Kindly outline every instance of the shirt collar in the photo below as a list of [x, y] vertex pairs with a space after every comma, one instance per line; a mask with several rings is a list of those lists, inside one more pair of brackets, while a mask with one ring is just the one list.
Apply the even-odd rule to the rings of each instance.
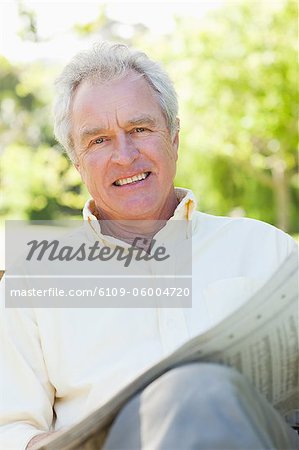
[[[175, 193], [179, 202], [179, 203], [174, 212], [173, 216], [169, 219], [168, 223], [174, 220], [185, 220], [187, 223], [187, 236], [189, 236], [190, 232], [191, 221], [193, 214], [196, 209], [197, 203], [194, 195], [192, 191], [188, 189], [180, 188], [175, 188]], [[117, 244], [119, 243], [118, 239], [113, 238], [109, 236], [104, 236], [102, 233], [99, 221], [96, 215], [96, 210], [95, 203], [93, 199], [89, 199], [86, 203], [83, 209], [83, 218], [89, 226], [86, 230], [89, 236], [90, 232], [91, 232], [90, 238], [100, 237], [104, 240], [108, 240], [112, 243]], [[159, 231], [161, 235], [168, 230], [163, 229]]]
[[[181, 188], [177, 187], [179, 188], [175, 188], [175, 193], [179, 203], [175, 210], [173, 215], [169, 220], [180, 220], [184, 219], [188, 220], [188, 221], [192, 219], [192, 216], [196, 208], [197, 204], [195, 197], [192, 191], [188, 189]], [[93, 199], [89, 199], [86, 203], [83, 209], [83, 219], [88, 221], [95, 220], [97, 221], [95, 203]]]

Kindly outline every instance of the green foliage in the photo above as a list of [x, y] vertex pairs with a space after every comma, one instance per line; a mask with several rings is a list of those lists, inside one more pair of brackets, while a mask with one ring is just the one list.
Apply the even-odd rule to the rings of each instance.
[[86, 192], [82, 193], [82, 187], [80, 177], [64, 154], [62, 154], [54, 147], [41, 146], [34, 151], [26, 146], [18, 145], [12, 145], [4, 154], [2, 160], [2, 167], [6, 168], [1, 175], [1, 184], [5, 193], [0, 202], [0, 210], [3, 215], [13, 219], [47, 220], [55, 218], [62, 218], [66, 215], [79, 216], [84, 205], [86, 197]]
[[[192, 188], [199, 199], [199, 208], [204, 211], [222, 215], [242, 213], [274, 224], [292, 233], [298, 233], [297, 208], [299, 197], [297, 139], [298, 98], [297, 75], [297, 3], [291, 0], [281, 0], [280, 2], [234, 1], [215, 12], [203, 22], [190, 18], [177, 18], [175, 30], [172, 35], [161, 38], [137, 26], [131, 42], [162, 62], [171, 74], [179, 94], [181, 125], [180, 158], [176, 184]], [[88, 194], [81, 187], [79, 176], [59, 149], [53, 138], [50, 108], [55, 67], [45, 67], [37, 63], [27, 67], [11, 64], [1, 57], [0, 62], [0, 130], [2, 137], [0, 145], [5, 151], [2, 163], [0, 184], [4, 194], [0, 209], [6, 217], [55, 218], [68, 214], [77, 216]], [[99, 33], [106, 38], [117, 40], [117, 24], [107, 16], [104, 8], [99, 8], [99, 15], [94, 22], [78, 25], [75, 31], [82, 35]]]
[[19, 35], [22, 39], [31, 41], [35, 42], [39, 41], [35, 13], [22, 5], [22, 2], [18, 1], [18, 4], [19, 16], [22, 22], [22, 27], [19, 31]]
[[1, 105], [0, 114], [1, 148], [2, 152], [0, 172], [0, 184], [2, 195], [0, 199], [0, 213], [3, 217], [19, 219], [52, 219], [61, 217], [66, 214], [79, 217], [87, 195], [82, 186], [79, 175], [54, 140], [52, 129], [50, 105], [52, 97], [51, 89], [44, 87], [52, 85], [54, 68], [44, 67], [38, 63], [28, 66], [14, 66], [2, 57], [0, 61], [0, 97]]
[[99, 13], [95, 20], [85, 23], [75, 24], [74, 27], [74, 31], [78, 34], [83, 36], [95, 33], [109, 25], [109, 20], [107, 16], [106, 10], [106, 6], [102, 5], [99, 9]]
[[178, 18], [176, 32], [157, 46], [153, 44], [149, 36], [139, 43], [167, 65], [179, 93], [181, 109], [181, 156], [176, 184], [190, 186], [200, 198], [200, 208], [206, 211], [219, 214], [228, 214], [238, 208], [242, 208], [246, 215], [271, 222], [286, 230], [293, 231], [298, 230], [296, 207], [299, 196], [296, 180], [298, 167], [297, 147], [298, 87], [296, 64], [297, 48], [297, 4], [293, 1], [283, 1], [276, 3], [254, 2], [232, 2], [199, 25], [197, 21]]

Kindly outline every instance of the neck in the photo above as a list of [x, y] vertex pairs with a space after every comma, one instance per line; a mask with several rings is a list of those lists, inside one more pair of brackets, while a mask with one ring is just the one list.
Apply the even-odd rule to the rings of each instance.
[[116, 219], [104, 213], [105, 212], [98, 208], [96, 216], [100, 221], [102, 233], [124, 241], [128, 243], [132, 244], [137, 237], [140, 237], [149, 241], [164, 227], [166, 223], [172, 216], [179, 202], [174, 192], [173, 191], [173, 196], [161, 213], [157, 213], [155, 218], [147, 219], [141, 217], [133, 219], [126, 218]]
[[146, 250], [149, 246], [151, 241], [156, 233], [165, 226], [167, 220], [155, 220], [157, 221], [149, 220], [121, 220], [115, 221], [105, 220], [101, 220], [101, 229], [103, 234], [111, 236], [121, 240], [132, 245], [136, 238], [140, 238], [138, 241], [138, 246]]

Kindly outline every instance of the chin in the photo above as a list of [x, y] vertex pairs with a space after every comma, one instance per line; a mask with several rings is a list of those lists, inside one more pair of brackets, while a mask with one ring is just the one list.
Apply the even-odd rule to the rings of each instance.
[[157, 218], [158, 216], [157, 208], [151, 203], [151, 204], [138, 203], [132, 202], [128, 202], [125, 207], [126, 208], [122, 207], [122, 210], [120, 214], [123, 218], [123, 219], [134, 220], [142, 219], [145, 220], [149, 220]]
[[123, 220], [152, 220], [154, 219], [153, 215], [148, 212], [142, 211], [138, 210], [140, 211], [129, 211], [131, 212], [125, 211], [127, 212], [122, 215]]

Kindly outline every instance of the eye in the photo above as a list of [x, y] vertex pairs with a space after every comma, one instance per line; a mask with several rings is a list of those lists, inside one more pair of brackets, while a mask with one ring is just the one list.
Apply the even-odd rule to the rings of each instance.
[[107, 137], [99, 137], [95, 139], [94, 139], [90, 142], [89, 146], [100, 145], [106, 142], [107, 141]]
[[150, 129], [145, 127], [137, 127], [133, 129], [130, 132], [130, 134], [146, 134], [150, 132]]
[[96, 139], [92, 142], [95, 144], [102, 144], [104, 142], [104, 138], [101, 137]]

